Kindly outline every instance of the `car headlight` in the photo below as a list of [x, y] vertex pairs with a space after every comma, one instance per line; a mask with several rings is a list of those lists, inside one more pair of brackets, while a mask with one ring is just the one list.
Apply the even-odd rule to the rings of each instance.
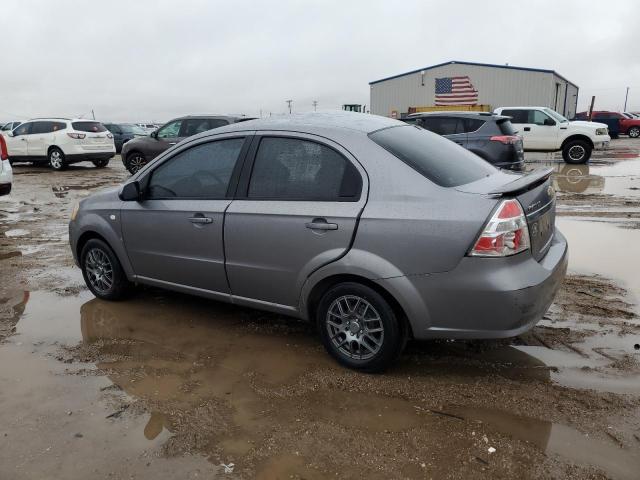
[[596, 131], [596, 135], [607, 135], [608, 133], [608, 129], [606, 128], [597, 128]]
[[72, 210], [70, 218], [71, 221], [75, 221], [76, 218], [79, 210], [79, 204], [80, 203], [76, 202], [75, 203]]

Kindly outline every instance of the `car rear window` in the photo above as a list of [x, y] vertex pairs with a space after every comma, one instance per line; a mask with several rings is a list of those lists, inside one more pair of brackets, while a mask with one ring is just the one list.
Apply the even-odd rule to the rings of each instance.
[[83, 121], [81, 122], [73, 122], [72, 125], [73, 129], [77, 131], [88, 132], [104, 132], [108, 130], [99, 122], [87, 121]]
[[503, 135], [513, 135], [517, 134], [510, 120], [504, 120], [502, 121], [498, 121], [497, 123], [500, 130]]
[[370, 138], [376, 143], [407, 164], [436, 184], [443, 187], [453, 187], [473, 182], [496, 172], [495, 168], [474, 154], [447, 139], [434, 134], [423, 129], [407, 125], [383, 129], [369, 134]]

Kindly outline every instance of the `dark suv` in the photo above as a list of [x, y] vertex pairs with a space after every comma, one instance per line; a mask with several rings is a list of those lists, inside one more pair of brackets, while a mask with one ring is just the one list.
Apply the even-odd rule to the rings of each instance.
[[128, 123], [102, 123], [113, 135], [116, 149], [116, 153], [120, 153], [124, 144], [133, 139], [139, 137], [146, 137], [148, 134], [142, 128], [137, 125]]
[[448, 112], [411, 113], [404, 121], [416, 125], [445, 137], [464, 147], [482, 158], [497, 167], [510, 170], [520, 171], [524, 170], [524, 156], [522, 140], [515, 132], [509, 117], [480, 112]]
[[200, 115], [198, 116], [189, 116], [173, 119], [148, 136], [135, 138], [124, 144], [122, 148], [121, 155], [123, 163], [130, 173], [135, 173], [144, 165], [169, 148], [186, 138], [199, 133], [227, 125], [253, 119], [249, 117], [214, 115]]

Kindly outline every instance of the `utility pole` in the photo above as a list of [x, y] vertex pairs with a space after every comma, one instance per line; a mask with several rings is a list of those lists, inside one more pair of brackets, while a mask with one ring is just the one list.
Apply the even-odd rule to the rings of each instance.
[[312, 104], [314, 108], [314, 112], [318, 110], [317, 109], [318, 101], [314, 100], [312, 103]]
[[93, 120], [95, 120], [95, 116], [93, 108], [91, 111]]
[[592, 117], [595, 100], [595, 96], [592, 96], [591, 102], [589, 110], [589, 114], [588, 117], [589, 121], [592, 121]]
[[626, 112], [627, 110], [627, 102], [629, 90], [629, 87], [626, 87], [626, 93], [625, 97], [624, 110], [622, 111]]
[[293, 100], [289, 99], [290, 100], [286, 100], [287, 105], [288, 103], [289, 114], [293, 113], [292, 112], [292, 104]]

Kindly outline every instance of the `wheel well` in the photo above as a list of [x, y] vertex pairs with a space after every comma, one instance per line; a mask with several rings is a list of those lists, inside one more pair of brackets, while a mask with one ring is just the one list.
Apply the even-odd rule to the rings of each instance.
[[47, 155], [49, 155], [52, 150], [55, 149], [56, 149], [62, 152], [64, 156], [64, 153], [61, 148], [55, 145], [50, 145], [52, 146], [49, 146], [47, 151]]
[[137, 154], [142, 155], [146, 160], [146, 156], [141, 151], [135, 150], [131, 150], [133, 151], [127, 152], [125, 159], [126, 160], [128, 160], [132, 155]]
[[87, 231], [82, 234], [78, 240], [76, 247], [76, 254], [79, 261], [81, 256], [82, 250], [88, 241], [92, 239], [96, 239], [100, 240], [104, 242], [111, 247], [105, 238], [97, 233], [93, 231]]
[[588, 136], [582, 135], [572, 135], [564, 140], [562, 144], [561, 148], [564, 148], [567, 143], [571, 141], [577, 140], [581, 140], [586, 142], [593, 150], [594, 146], [594, 145], [592, 141]]
[[356, 275], [342, 274], [344, 275], [336, 275], [328, 277], [322, 280], [313, 288], [308, 297], [306, 306], [308, 317], [311, 321], [315, 323], [315, 310], [322, 297], [329, 289], [338, 284], [348, 282], [360, 283], [374, 290], [382, 296], [389, 304], [400, 321], [401, 325], [405, 332], [412, 336], [413, 334], [409, 321], [402, 307], [392, 294], [378, 284], [364, 277]]

